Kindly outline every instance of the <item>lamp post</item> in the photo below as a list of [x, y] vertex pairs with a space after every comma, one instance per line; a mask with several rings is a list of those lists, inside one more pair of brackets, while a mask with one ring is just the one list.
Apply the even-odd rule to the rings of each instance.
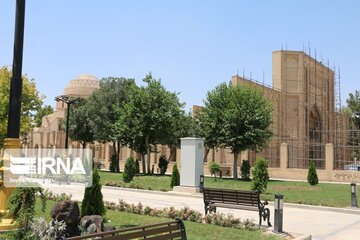
[[275, 212], [274, 217], [274, 232], [278, 233], [282, 233], [283, 229], [283, 195], [279, 194], [276, 194], [275, 197], [275, 204], [274, 208]]
[[60, 101], [65, 103], [66, 105], [67, 103], [67, 110], [66, 123], [66, 127], [65, 144], [65, 149], [68, 149], [68, 142], [69, 120], [70, 108], [71, 104], [78, 100], [80, 98], [71, 98], [67, 95], [62, 95], [54, 98], [58, 102]]
[[[8, 149], [16, 149], [20, 148], [20, 125], [21, 107], [22, 85], [22, 71], [23, 49], [24, 30], [25, 14], [25, 0], [17, 0], [16, 3], [15, 30], [13, 56], [12, 76], [10, 85], [9, 108], [8, 119], [7, 134], [7, 138], [5, 138], [4, 145], [5, 150]], [[4, 179], [1, 179], [0, 198], [0, 212], [5, 213], [7, 201], [11, 194], [14, 188], [8, 188], [4, 187]], [[17, 227], [13, 220], [13, 219], [2, 216], [0, 220], [0, 230], [9, 230]], [[1, 176], [3, 176], [4, 171], [9, 171], [4, 167], [6, 162], [10, 160], [6, 153], [3, 158], [4, 166], [0, 167]]]
[[351, 207], [357, 208], [358, 207], [357, 204], [357, 195], [356, 197], [357, 191], [357, 184], [355, 183], [351, 183]]

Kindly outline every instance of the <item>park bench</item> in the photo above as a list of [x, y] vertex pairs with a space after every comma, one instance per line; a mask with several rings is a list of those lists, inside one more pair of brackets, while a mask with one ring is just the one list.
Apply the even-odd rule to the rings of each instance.
[[187, 240], [185, 226], [182, 220], [177, 219], [167, 222], [160, 223], [154, 224], [141, 226], [122, 229], [92, 234], [75, 237], [66, 238], [68, 240], [72, 240], [95, 239], [118, 240], [143, 239], [162, 240], [179, 239], [183, 240]]
[[261, 202], [260, 199], [260, 195], [258, 191], [233, 190], [229, 189], [203, 188], [203, 195], [205, 207], [205, 214], [213, 212], [217, 213], [216, 212], [216, 207], [255, 211], [259, 212], [259, 225], [261, 225], [262, 219], [267, 221], [268, 226], [271, 226], [270, 219], [270, 213], [269, 209], [265, 207], [268, 203], [267, 201]]
[[231, 168], [229, 167], [224, 166], [220, 167], [220, 177], [225, 176], [230, 176], [230, 172]]

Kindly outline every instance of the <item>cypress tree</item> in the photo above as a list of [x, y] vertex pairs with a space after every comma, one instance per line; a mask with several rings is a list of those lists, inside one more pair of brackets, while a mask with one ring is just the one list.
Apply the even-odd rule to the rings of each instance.
[[179, 186], [180, 184], [180, 176], [176, 163], [173, 167], [173, 169], [171, 179], [171, 184], [170, 184], [172, 188], [175, 186]]
[[101, 190], [102, 186], [100, 183], [100, 177], [96, 168], [93, 169], [92, 178], [92, 186], [85, 189], [84, 197], [81, 206], [81, 214], [82, 216], [91, 215], [99, 215], [103, 216], [104, 215], [106, 211], [103, 200], [103, 196]]
[[318, 184], [318, 179], [317, 172], [315, 166], [314, 161], [311, 160], [309, 166], [308, 171], [307, 180], [309, 184], [314, 185]]

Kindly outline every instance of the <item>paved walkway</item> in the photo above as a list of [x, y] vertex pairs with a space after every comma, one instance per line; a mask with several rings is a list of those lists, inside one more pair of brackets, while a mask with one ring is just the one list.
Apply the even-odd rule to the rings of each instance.
[[[319, 207], [308, 206], [293, 204], [284, 204], [284, 220], [283, 230], [289, 233], [308, 234], [312, 235], [312, 239], [317, 240], [355, 240], [360, 239], [360, 210]], [[136, 203], [141, 202], [143, 205], [158, 208], [162, 208], [172, 206], [178, 208], [187, 207], [204, 213], [204, 207], [203, 200], [201, 195], [194, 196], [172, 192], [163, 192], [144, 190], [127, 189], [121, 188], [103, 186], [102, 191], [105, 199], [103, 200], [117, 202], [120, 198], [129, 203]], [[84, 187], [75, 184], [69, 185], [61, 185], [49, 184], [45, 186], [55, 193], [65, 193], [72, 194], [73, 200], [82, 200], [84, 191]], [[218, 208], [218, 212], [230, 213], [241, 219], [253, 219], [255, 223], [258, 223], [258, 215], [256, 212]], [[269, 203], [269, 207], [272, 215], [271, 221], [273, 224], [273, 203]], [[262, 225], [266, 228], [266, 222]]]

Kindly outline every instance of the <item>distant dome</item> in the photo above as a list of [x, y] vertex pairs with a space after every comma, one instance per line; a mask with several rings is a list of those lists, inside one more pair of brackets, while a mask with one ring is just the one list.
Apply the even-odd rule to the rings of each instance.
[[99, 81], [95, 76], [91, 75], [84, 74], [77, 77], [69, 82], [64, 91], [64, 95], [75, 96], [79, 96], [86, 97], [90, 95], [95, 89], [99, 89], [100, 87]]

